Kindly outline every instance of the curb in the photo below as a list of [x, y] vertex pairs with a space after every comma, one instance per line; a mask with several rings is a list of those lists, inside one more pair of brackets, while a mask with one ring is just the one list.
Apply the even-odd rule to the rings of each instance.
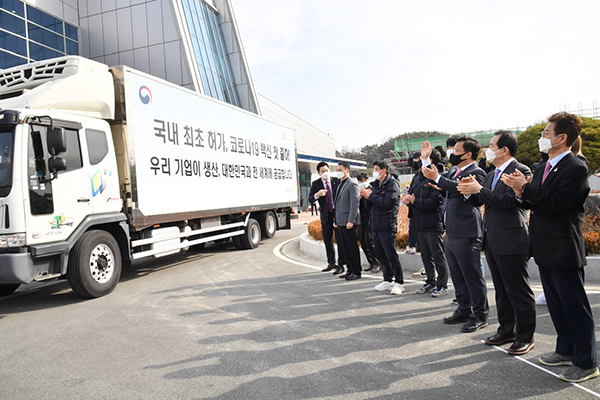
[[[308, 233], [303, 233], [300, 237], [300, 249], [306, 254], [322, 260], [326, 260], [326, 254], [324, 242], [314, 240], [309, 237]], [[405, 273], [409, 272], [411, 273], [420, 270], [423, 266], [420, 253], [410, 254], [406, 254], [403, 252], [398, 252], [403, 271]], [[585, 268], [585, 277], [586, 283], [600, 283], [600, 256], [587, 256], [588, 265]], [[530, 279], [535, 280], [540, 280], [539, 271], [532, 257], [529, 261], [529, 271]], [[489, 278], [491, 283], [491, 275], [488, 268], [485, 256], [482, 253], [482, 259], [485, 269], [485, 276]], [[361, 258], [361, 265], [368, 266], [368, 263], [361, 248], [360, 250]], [[334, 245], [337, 252], [337, 245]]]

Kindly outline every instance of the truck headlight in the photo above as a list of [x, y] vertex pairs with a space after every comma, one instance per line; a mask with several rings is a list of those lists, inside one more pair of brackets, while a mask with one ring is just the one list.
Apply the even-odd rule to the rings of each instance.
[[0, 247], [20, 247], [25, 245], [26, 243], [26, 234], [24, 233], [16, 233], [18, 234], [4, 235], [0, 236]]

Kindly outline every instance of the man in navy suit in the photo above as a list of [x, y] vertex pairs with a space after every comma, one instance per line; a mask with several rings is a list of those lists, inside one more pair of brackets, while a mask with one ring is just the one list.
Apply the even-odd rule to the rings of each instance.
[[577, 115], [561, 112], [551, 116], [538, 142], [540, 151], [548, 154], [549, 160], [537, 167], [530, 182], [520, 171], [502, 175], [503, 182], [512, 188], [524, 207], [531, 209], [529, 230], [530, 234], [530, 251], [539, 269], [548, 307], [557, 335], [555, 351], [539, 358], [540, 363], [549, 366], [570, 365], [569, 369], [559, 375], [560, 379], [571, 382], [580, 382], [599, 376], [594, 320], [584, 286], [584, 267], [587, 263], [585, 245], [582, 233], [584, 206], [589, 190], [587, 165], [572, 154], [570, 148], [580, 135], [582, 121]]
[[435, 165], [431, 165], [430, 156], [433, 148], [429, 142], [424, 142], [422, 146], [421, 157], [423, 164], [422, 172], [425, 177], [436, 182], [437, 186], [446, 191], [447, 195], [445, 215], [446, 223], [446, 235], [444, 239], [444, 249], [455, 291], [458, 307], [451, 317], [444, 318], [444, 323], [451, 324], [466, 322], [461, 328], [461, 332], [474, 332], [487, 326], [487, 321], [489, 310], [486, 285], [481, 268], [481, 255], [483, 232], [482, 219], [477, 198], [473, 196], [465, 196], [459, 192], [457, 188], [459, 181], [466, 181], [476, 180], [481, 184], [486, 176], [485, 172], [477, 166], [476, 160], [481, 148], [480, 143], [475, 139], [465, 136], [458, 136], [456, 140], [454, 151], [450, 156], [450, 162], [457, 167], [453, 174], [440, 175]]
[[323, 239], [326, 250], [328, 266], [321, 271], [326, 272], [333, 270], [336, 275], [344, 272], [343, 265], [341, 259], [341, 253], [339, 250], [339, 265], [336, 265], [335, 251], [333, 242], [335, 205], [334, 200], [340, 180], [330, 176], [329, 167], [327, 163], [323, 161], [317, 164], [317, 171], [321, 178], [313, 181], [309, 195], [309, 202], [314, 203], [318, 200], [320, 207], [320, 217]]
[[457, 189], [464, 195], [472, 195], [485, 205], [483, 246], [495, 289], [495, 294], [499, 325], [497, 333], [485, 339], [487, 345], [498, 345], [513, 342], [507, 352], [512, 355], [522, 355], [528, 353], [535, 345], [533, 339], [536, 323], [536, 315], [534, 295], [529, 284], [528, 263], [529, 243], [527, 213], [518, 203], [514, 191], [499, 179], [502, 174], [511, 174], [517, 169], [527, 176], [532, 176], [528, 167], [516, 161], [515, 157], [518, 147], [518, 139], [512, 131], [497, 131], [492, 139], [486, 152], [488, 160], [495, 168], [488, 173], [483, 184], [476, 181], [460, 183]]

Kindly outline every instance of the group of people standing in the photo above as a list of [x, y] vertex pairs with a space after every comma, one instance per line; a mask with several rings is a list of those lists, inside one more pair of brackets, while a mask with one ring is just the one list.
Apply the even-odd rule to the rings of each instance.
[[[360, 279], [362, 272], [358, 240], [371, 266], [366, 270], [376, 272], [381, 269], [384, 277], [385, 289], [375, 287], [379, 291], [390, 290], [394, 295], [404, 292], [402, 269], [395, 245], [398, 225], [397, 217], [400, 203], [400, 185], [397, 179], [388, 173], [388, 165], [382, 161], [375, 161], [374, 166], [373, 181], [369, 183], [367, 174], [359, 174], [360, 182], [350, 177], [350, 168], [348, 163], [341, 161], [337, 167], [337, 177], [331, 177], [327, 162], [321, 162], [316, 166], [321, 179], [313, 180], [309, 198], [310, 203], [318, 201], [320, 206], [320, 215], [323, 239], [326, 249], [328, 265], [322, 272], [334, 271], [332, 273], [348, 280]], [[337, 264], [333, 242], [334, 230], [338, 246], [338, 255]]]
[[[405, 291], [400, 262], [395, 248], [398, 210], [401, 201], [411, 209], [411, 216], [426, 274], [425, 284], [416, 293], [432, 293], [433, 298], [447, 295], [449, 274], [454, 285], [457, 309], [442, 321], [446, 324], [461, 324], [461, 332], [474, 332], [488, 326], [489, 305], [481, 255], [484, 250], [494, 286], [499, 326], [495, 334], [484, 339], [489, 346], [512, 343], [507, 352], [513, 355], [525, 355], [535, 346], [534, 337], [536, 322], [535, 298], [529, 284], [528, 261], [532, 256], [539, 268], [547, 304], [557, 335], [555, 351], [541, 356], [538, 361], [545, 366], [571, 366], [558, 377], [568, 382], [580, 382], [599, 376], [593, 315], [584, 287], [584, 267], [587, 263], [582, 231], [583, 207], [589, 192], [587, 165], [573, 154], [572, 145], [580, 140], [581, 118], [562, 111], [551, 116], [539, 141], [539, 150], [548, 157], [533, 172], [515, 159], [518, 147], [517, 135], [508, 131], [497, 131], [486, 150], [486, 159], [494, 168], [486, 173], [476, 162], [482, 146], [476, 139], [465, 136], [453, 137], [447, 153], [451, 166], [447, 171], [441, 166], [441, 153], [427, 142], [423, 143], [420, 153], [413, 158], [416, 173], [408, 193], [401, 199], [399, 181], [389, 174], [386, 163], [378, 161], [374, 163], [373, 181], [369, 184], [365, 173], [359, 182], [351, 178], [349, 165], [342, 161], [337, 168], [338, 178], [329, 177], [328, 165], [323, 162], [318, 165], [319, 179], [313, 182], [309, 201], [320, 203], [322, 232], [327, 252], [328, 266], [324, 269], [351, 281], [361, 277], [359, 241], [373, 271], [380, 265], [384, 279], [374, 289], [399, 294]], [[335, 230], [338, 244], [337, 264], [332, 237]]]

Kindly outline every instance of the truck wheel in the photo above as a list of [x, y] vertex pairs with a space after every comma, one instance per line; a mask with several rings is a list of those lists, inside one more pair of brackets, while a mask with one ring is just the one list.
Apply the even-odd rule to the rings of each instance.
[[264, 238], [271, 238], [275, 235], [277, 228], [277, 219], [275, 213], [271, 211], [267, 211], [260, 215], [259, 220], [262, 236]]
[[118, 245], [114, 237], [105, 231], [97, 230], [93, 230], [85, 233], [74, 246], [70, 253], [67, 273], [67, 277], [70, 285], [73, 290], [82, 297], [91, 298], [97, 298], [108, 294], [112, 292], [116, 286], [119, 280], [121, 272], [121, 256]]
[[250, 218], [246, 227], [243, 235], [235, 236], [232, 238], [237, 249], [255, 249], [259, 245], [261, 238], [261, 229], [259, 223], [254, 219]]
[[0, 297], [5, 296], [11, 294], [19, 288], [20, 284], [0, 284]]

